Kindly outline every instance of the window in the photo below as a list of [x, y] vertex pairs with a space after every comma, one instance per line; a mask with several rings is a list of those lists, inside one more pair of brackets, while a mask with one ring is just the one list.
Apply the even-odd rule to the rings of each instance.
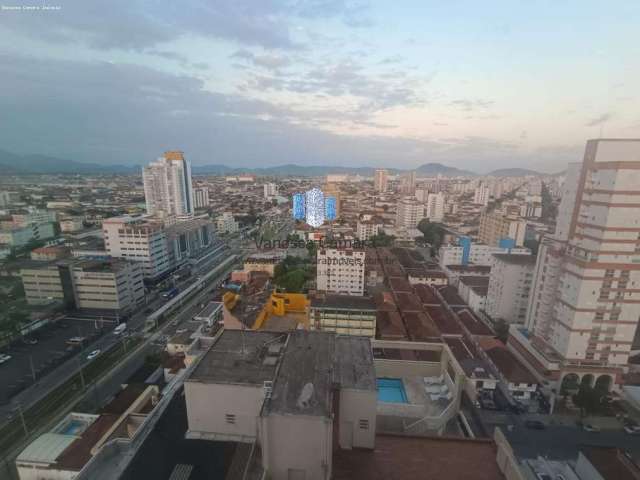
[[227, 414], [226, 413], [225, 418], [226, 423], [231, 424], [235, 424], [236, 422], [236, 415], [234, 414]]
[[368, 430], [369, 428], [369, 420], [367, 419], [360, 419], [359, 422], [359, 428], [363, 430]]

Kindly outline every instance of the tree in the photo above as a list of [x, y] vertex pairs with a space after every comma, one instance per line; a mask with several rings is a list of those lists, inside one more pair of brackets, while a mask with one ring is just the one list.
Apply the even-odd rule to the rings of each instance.
[[394, 239], [395, 241], [395, 236], [389, 235], [382, 231], [375, 235], [370, 237], [369, 240], [374, 247], [387, 247], [393, 245]]
[[424, 240], [431, 245], [432, 251], [431, 253], [434, 254], [439, 249], [442, 242], [443, 233], [443, 229], [441, 224], [431, 222], [427, 219], [422, 219], [419, 223], [417, 227], [423, 234]]
[[580, 408], [582, 417], [597, 413], [600, 408], [602, 400], [606, 393], [592, 387], [585, 383], [580, 385], [578, 392], [573, 398], [573, 402]]

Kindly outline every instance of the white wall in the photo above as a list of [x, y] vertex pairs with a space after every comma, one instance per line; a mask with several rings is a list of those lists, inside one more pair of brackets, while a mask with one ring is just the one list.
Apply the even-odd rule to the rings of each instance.
[[298, 415], [280, 415], [272, 414], [266, 417], [262, 417], [261, 423], [262, 427], [261, 437], [262, 441], [263, 464], [269, 478], [275, 480], [289, 480], [291, 470], [304, 471], [304, 476], [290, 478], [304, 478], [304, 480], [324, 480], [330, 478], [332, 465], [332, 435], [333, 429], [331, 420], [327, 418]]
[[[215, 384], [186, 381], [185, 386], [185, 393], [189, 430], [238, 438], [242, 436], [257, 437], [257, 420], [263, 401], [263, 386], [249, 386], [230, 384]], [[235, 424], [227, 423], [226, 414], [235, 414]]]
[[[373, 449], [375, 446], [375, 442], [377, 394], [375, 390], [369, 391], [346, 389], [340, 389], [340, 409], [339, 413], [340, 445], [341, 448], [347, 448], [356, 447]], [[361, 420], [365, 420], [368, 424], [368, 428], [362, 428]], [[351, 439], [351, 445], [348, 444]]]

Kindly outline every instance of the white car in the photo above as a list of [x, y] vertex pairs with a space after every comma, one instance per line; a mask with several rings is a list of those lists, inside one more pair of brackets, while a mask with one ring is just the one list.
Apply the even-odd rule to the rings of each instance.
[[0, 354], [0, 364], [2, 364], [9, 361], [12, 357], [10, 355]]
[[87, 355], [87, 360], [91, 360], [97, 357], [101, 352], [100, 350], [95, 350], [91, 352]]

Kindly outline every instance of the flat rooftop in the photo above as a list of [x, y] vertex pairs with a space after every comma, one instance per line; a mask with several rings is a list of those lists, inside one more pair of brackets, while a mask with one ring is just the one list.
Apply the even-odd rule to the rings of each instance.
[[346, 295], [326, 294], [328, 295], [315, 296], [311, 298], [311, 308], [341, 309], [366, 310], [376, 311], [376, 306], [372, 298], [364, 296], [362, 297]]
[[[203, 357], [195, 369], [187, 380], [197, 382], [260, 385], [265, 381], [274, 379], [279, 361], [278, 348], [282, 349], [288, 336], [282, 333], [259, 331], [225, 330], [207, 353]], [[270, 356], [275, 360], [266, 360]]]
[[333, 480], [387, 480], [391, 479], [414, 480], [432, 479], [451, 480], [504, 480], [496, 461], [496, 450], [493, 442], [478, 440], [443, 438], [426, 438], [386, 435], [377, 435], [375, 450], [354, 449], [350, 450], [337, 450], [333, 455]]
[[290, 334], [270, 400], [264, 404], [263, 414], [298, 414], [329, 417], [332, 411], [332, 390], [335, 383], [344, 388], [375, 391], [376, 381], [370, 341], [366, 337], [342, 336], [326, 332], [311, 332], [303, 330], [298, 330]]
[[497, 259], [503, 262], [511, 264], [520, 265], [535, 265], [537, 256], [536, 255], [516, 254], [498, 253], [494, 253], [493, 256]]

